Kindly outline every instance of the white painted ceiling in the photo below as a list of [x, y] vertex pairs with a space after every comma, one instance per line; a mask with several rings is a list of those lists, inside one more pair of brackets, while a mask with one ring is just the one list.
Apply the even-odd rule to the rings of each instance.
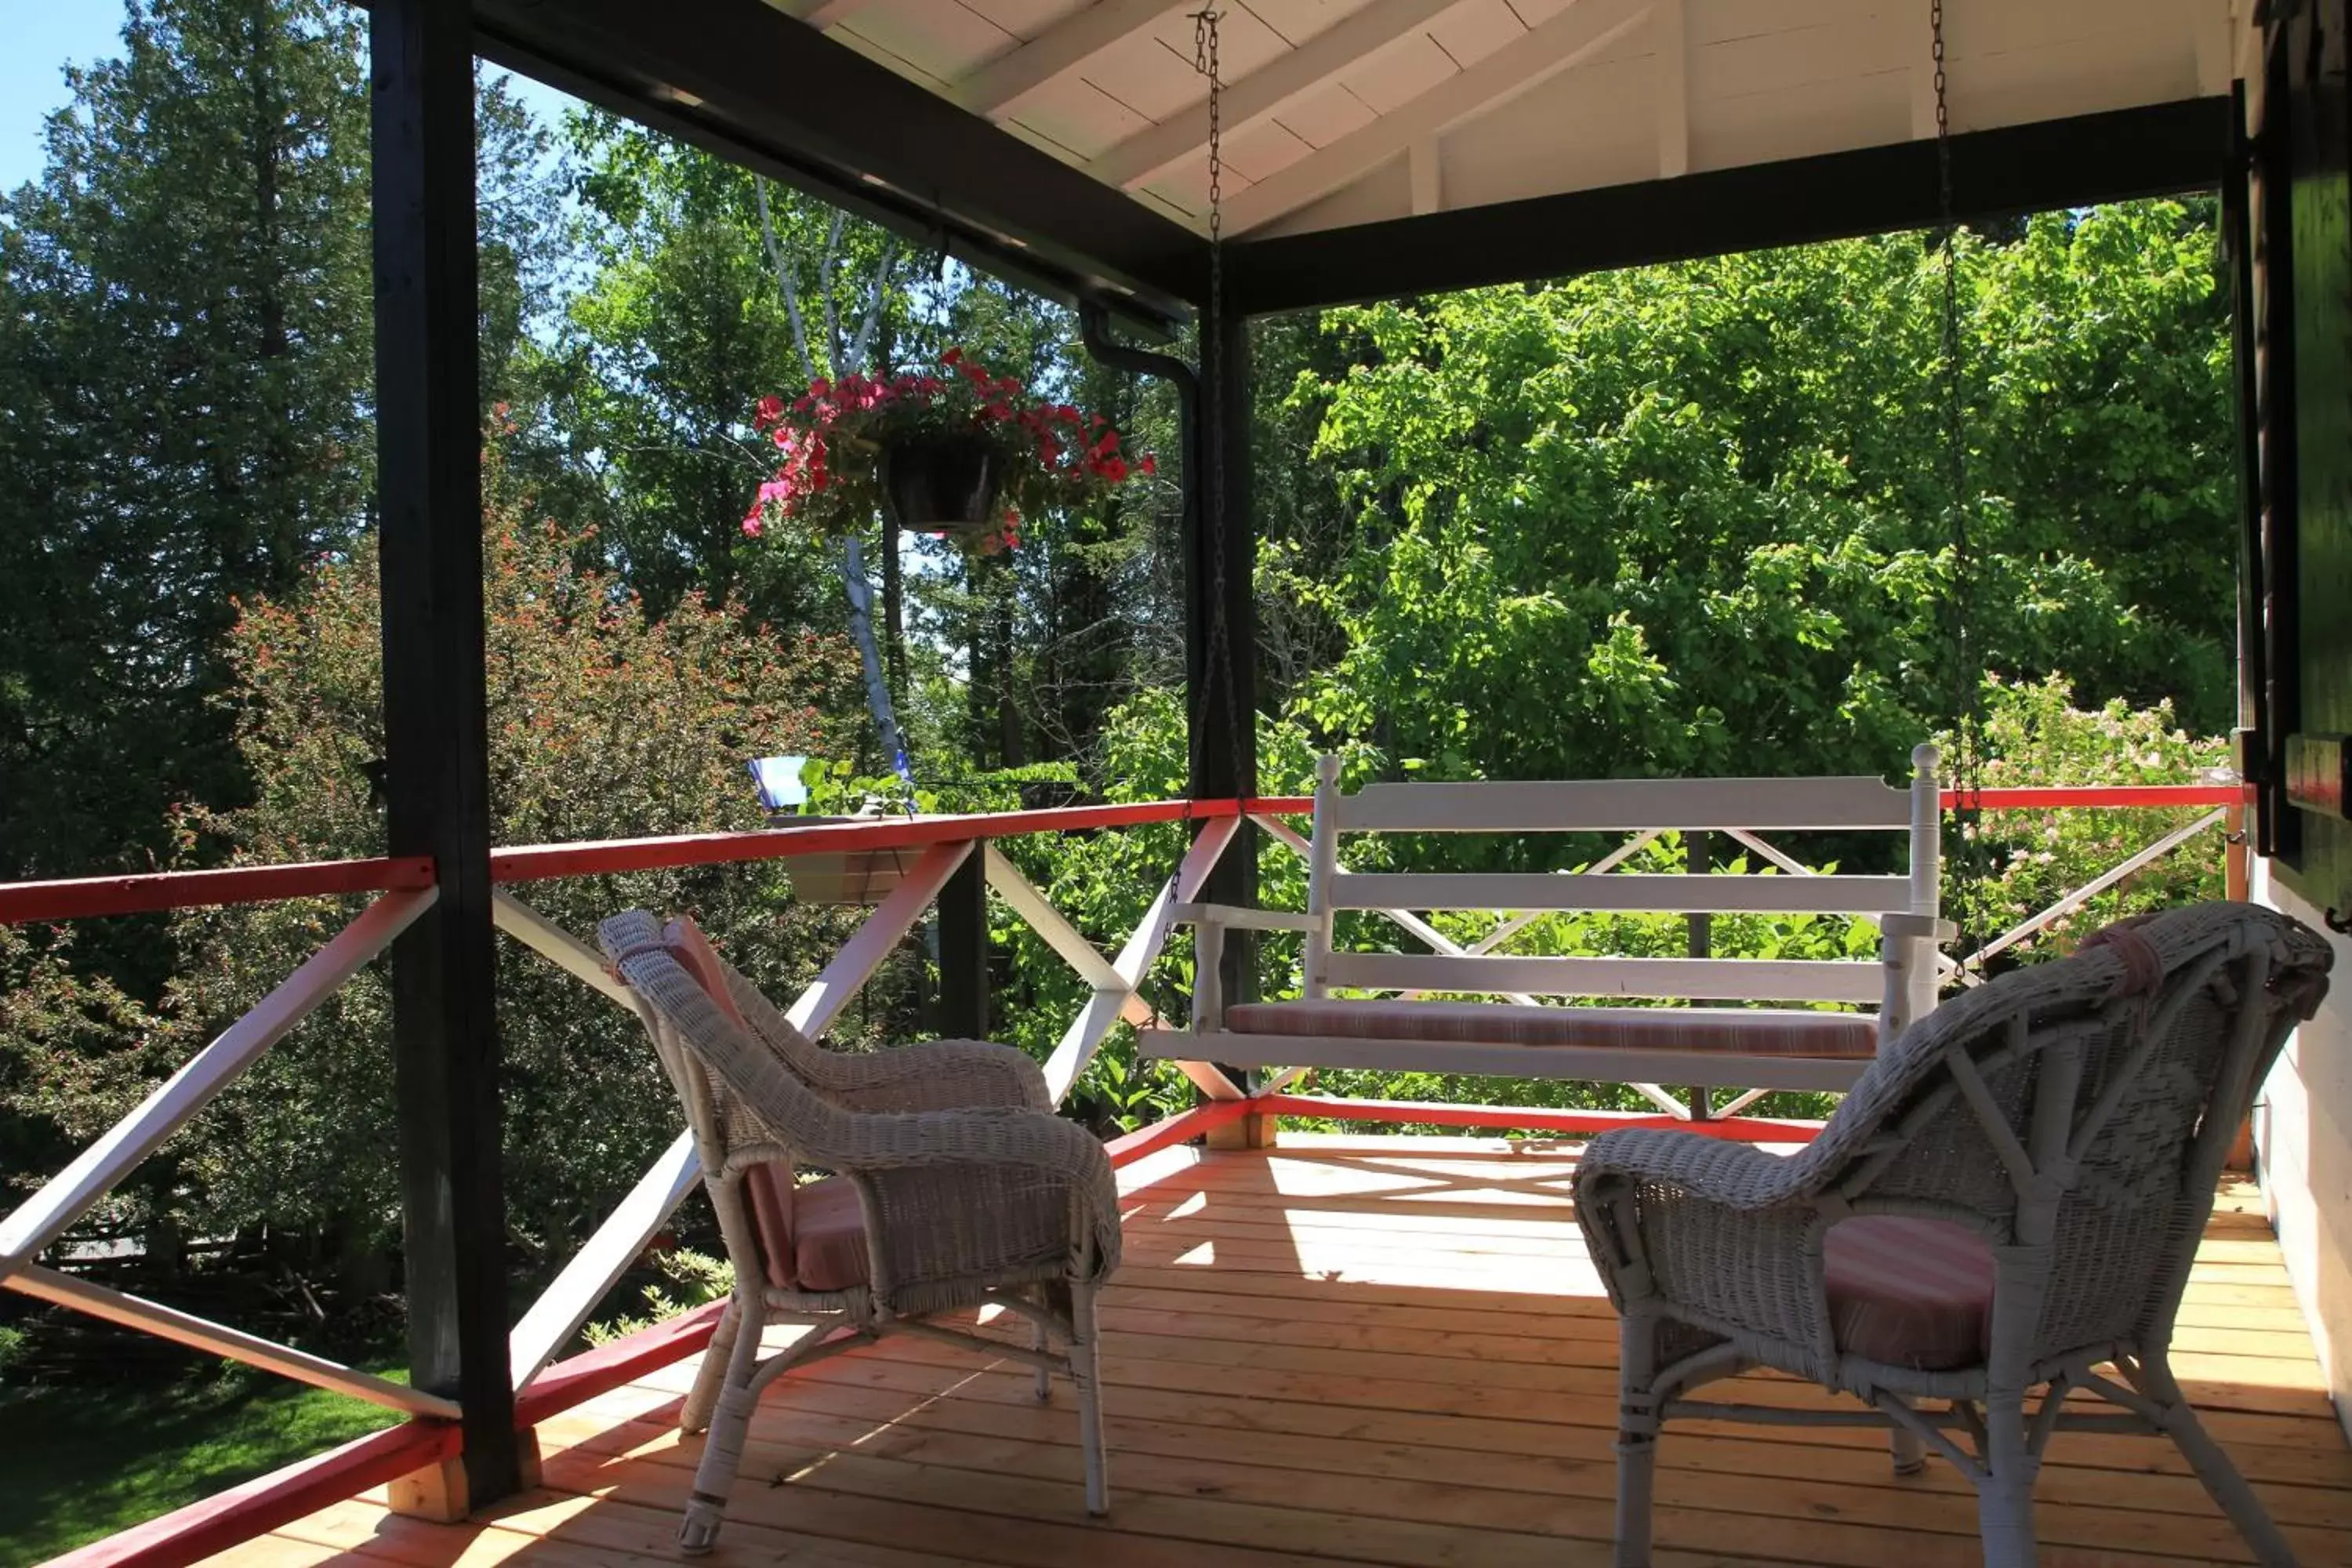
[[[1928, 0], [1207, 0], [1221, 11], [1225, 234], [1273, 236], [1901, 142], [1935, 133]], [[1192, 0], [772, 0], [814, 27], [1175, 218], [1205, 232], [1208, 175], [1206, 82], [1195, 65]], [[1947, 0], [1948, 97], [1954, 131], [1967, 132], [2229, 92], [2253, 0]]]

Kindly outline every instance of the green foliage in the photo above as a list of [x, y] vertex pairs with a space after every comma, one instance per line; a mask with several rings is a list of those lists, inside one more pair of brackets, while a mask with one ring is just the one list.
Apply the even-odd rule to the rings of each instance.
[[142, 862], [165, 847], [165, 808], [176, 799], [229, 802], [243, 789], [221, 699], [232, 679], [221, 647], [238, 595], [289, 591], [311, 556], [349, 538], [370, 485], [370, 342], [365, 98], [355, 16], [321, 0], [136, 0], [126, 8], [121, 57], [68, 72], [73, 101], [48, 120], [44, 175], [0, 200], [0, 877], [61, 875]]
[[[1331, 616], [1348, 644], [1332, 668], [1301, 683], [1297, 710], [1316, 730], [1423, 760], [1433, 777], [1517, 777], [1890, 772], [1958, 701], [1945, 609], [1952, 570], [1937, 337], [1937, 261], [1916, 236], [1895, 236], [1328, 313], [1356, 363], [1344, 374], [1303, 374], [1293, 401], [1322, 412], [1318, 445], [1357, 508], [1354, 542], [1337, 574], [1286, 579]], [[2206, 726], [2222, 721], [2234, 596], [2229, 584], [2230, 385], [2208, 213], [2155, 202], [2032, 219], [2014, 244], [1963, 243], [1973, 511], [1972, 641], [1990, 668], [2036, 679], [2063, 667], [2100, 695], [2175, 702]]]
[[[1981, 781], [1986, 787], [2088, 784], [2128, 785], [2199, 784], [2227, 776], [2231, 744], [2224, 735], [2198, 736], [2178, 725], [2170, 703], [2137, 710], [2118, 698], [2091, 710], [2074, 707], [2071, 683], [2054, 675], [2032, 684], [1990, 682], [1985, 693]], [[2014, 927], [2160, 838], [2208, 814], [2210, 807], [1987, 812], [1949, 855], [1948, 903], [1979, 941]], [[2071, 952], [2078, 940], [2116, 919], [2226, 896], [2221, 831], [2219, 826], [2095, 897], [2010, 952], [2027, 963]], [[1948, 758], [1956, 755], [1956, 738], [1939, 737]]]
[[680, 1247], [656, 1252], [652, 1260], [657, 1281], [645, 1285], [640, 1291], [641, 1312], [593, 1322], [584, 1327], [583, 1336], [591, 1345], [604, 1345], [730, 1296], [735, 1285], [732, 1265], [727, 1258]]
[[[487, 531], [491, 802], [497, 841], [513, 844], [752, 827], [760, 816], [740, 758], [821, 746], [821, 706], [839, 707], [844, 650], [813, 637], [754, 634], [690, 594], [660, 623], [614, 581], [583, 565], [593, 542], [532, 513], [492, 464]], [[262, 1223], [331, 1237], [353, 1256], [378, 1254], [397, 1238], [396, 1149], [391, 1107], [388, 994], [380, 964], [357, 975], [144, 1168], [134, 1194], [146, 1214], [209, 1235]], [[378, 594], [373, 549], [314, 567], [299, 599], [251, 604], [230, 636], [229, 657], [241, 682], [237, 746], [260, 787], [254, 804], [230, 812], [190, 812], [183, 842], [224, 842], [240, 862], [274, 863], [380, 854], [383, 830], [368, 773], [381, 752]], [[560, 1260], [677, 1131], [677, 1109], [638, 1024], [530, 952], [500, 939], [499, 981], [509, 1229], [532, 1255]], [[310, 900], [185, 912], [173, 931], [187, 960], [151, 1027], [84, 1038], [111, 998], [59, 994], [43, 1029], [11, 1036], [9, 1108], [85, 1138], [120, 1112], [163, 1069], [278, 983], [352, 914], [347, 900]], [[790, 904], [774, 863], [555, 881], [515, 889], [544, 913], [584, 937], [605, 914], [635, 905], [689, 912], [754, 976], [779, 988], [810, 977], [847, 932], [844, 916]]]

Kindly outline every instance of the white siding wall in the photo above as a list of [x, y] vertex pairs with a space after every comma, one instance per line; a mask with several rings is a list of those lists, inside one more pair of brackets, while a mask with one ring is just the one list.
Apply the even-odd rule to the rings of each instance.
[[[2317, 1015], [2291, 1039], [2255, 1110], [2255, 1131], [2263, 1165], [2263, 1187], [2299, 1301], [2313, 1332], [2340, 1420], [2352, 1435], [2352, 943], [2337, 937], [2334, 988]], [[2255, 899], [2324, 931], [2321, 912], [2268, 878], [2266, 863], [2256, 861]]]

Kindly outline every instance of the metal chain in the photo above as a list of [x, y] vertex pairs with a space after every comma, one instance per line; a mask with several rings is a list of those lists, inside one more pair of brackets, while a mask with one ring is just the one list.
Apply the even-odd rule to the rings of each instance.
[[[1204, 504], [1211, 545], [1210, 660], [1214, 680], [1223, 684], [1232, 757], [1237, 765], [1244, 754], [1243, 724], [1255, 722], [1255, 713], [1244, 714], [1236, 698], [1227, 615], [1227, 526], [1224, 474], [1224, 330], [1222, 190], [1222, 133], [1221, 12], [1206, 6], [1192, 16], [1195, 26], [1195, 68], [1207, 80], [1209, 288], [1207, 308], [1201, 321], [1199, 353], [1202, 380], [1202, 418], [1206, 493]], [[1206, 702], [1210, 682], [1205, 682], [1194, 703]]]
[[1954, 184], [1943, 0], [1930, 0], [1943, 279], [1942, 329], [1949, 473], [1952, 573], [1948, 611], [1951, 625], [1958, 752], [1948, 770], [1959, 799], [1956, 818], [1960, 832], [1959, 853], [1954, 859], [1952, 914], [1959, 925], [1962, 955], [1970, 952], [1970, 895], [1982, 880], [1981, 811], [1977, 804], [1981, 787], [1981, 672], [1975, 668], [1970, 635], [1972, 572], [1963, 345], [1958, 284], [1958, 221]]

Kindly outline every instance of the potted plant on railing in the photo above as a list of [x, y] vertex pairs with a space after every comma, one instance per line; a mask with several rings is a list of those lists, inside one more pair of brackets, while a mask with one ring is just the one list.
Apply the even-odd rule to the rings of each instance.
[[996, 375], [958, 348], [943, 354], [939, 370], [815, 381], [790, 404], [772, 395], [758, 403], [754, 425], [776, 446], [781, 460], [744, 518], [743, 531], [755, 539], [787, 520], [828, 539], [859, 532], [878, 513], [898, 527], [933, 532], [982, 554], [1015, 547], [1023, 520], [1051, 517], [1156, 470], [1152, 456], [1131, 460], [1121, 451], [1121, 434], [1104, 418], [1034, 395], [1015, 377]]

